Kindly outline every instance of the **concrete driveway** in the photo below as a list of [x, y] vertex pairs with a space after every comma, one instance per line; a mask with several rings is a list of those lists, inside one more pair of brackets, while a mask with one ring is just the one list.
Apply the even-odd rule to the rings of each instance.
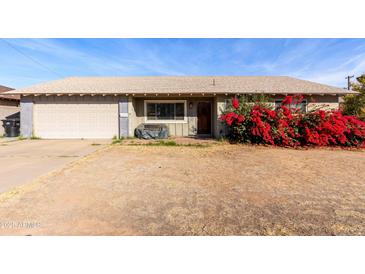
[[26, 140], [8, 139], [2, 138], [0, 145], [0, 193], [7, 191], [13, 188], [28, 182], [39, 176], [46, 174], [51, 171], [61, 168], [68, 163], [86, 155], [99, 149], [110, 142], [110, 140]]

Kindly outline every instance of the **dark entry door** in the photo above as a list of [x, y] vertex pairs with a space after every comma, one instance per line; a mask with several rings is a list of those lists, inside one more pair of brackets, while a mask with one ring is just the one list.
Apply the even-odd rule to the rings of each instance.
[[198, 134], [211, 134], [211, 103], [209, 102], [200, 102], [198, 104], [197, 111], [198, 127], [198, 131], [197, 129]]

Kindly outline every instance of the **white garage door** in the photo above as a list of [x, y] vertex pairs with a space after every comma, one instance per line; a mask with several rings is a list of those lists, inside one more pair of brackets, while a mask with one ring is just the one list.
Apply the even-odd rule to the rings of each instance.
[[118, 106], [117, 102], [80, 102], [74, 103], [70, 102], [66, 103], [36, 102], [34, 105], [34, 122], [33, 127], [35, 136], [42, 138], [111, 138], [118, 135]]

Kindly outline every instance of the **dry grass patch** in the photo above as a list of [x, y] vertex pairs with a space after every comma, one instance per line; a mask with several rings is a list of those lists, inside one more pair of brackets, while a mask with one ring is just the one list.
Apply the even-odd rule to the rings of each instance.
[[64, 235], [365, 235], [365, 151], [318, 149], [300, 150], [241, 145], [227, 145], [223, 143], [198, 149], [192, 146], [170, 145], [116, 145], [95, 154], [45, 179], [34, 189], [22, 192], [0, 203], [0, 220], [24, 220], [25, 218], [39, 222], [42, 226], [32, 229], [0, 230], [1, 234]]

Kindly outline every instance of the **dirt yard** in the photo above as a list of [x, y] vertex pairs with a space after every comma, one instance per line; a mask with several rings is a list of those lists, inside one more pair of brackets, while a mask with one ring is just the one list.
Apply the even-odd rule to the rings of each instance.
[[208, 147], [164, 146], [141, 146], [116, 144], [103, 149], [71, 164], [67, 167], [10, 192], [0, 196], [0, 234], [7, 235], [228, 235], [365, 235], [365, 152], [323, 149], [300, 150], [236, 145], [216, 144]]

